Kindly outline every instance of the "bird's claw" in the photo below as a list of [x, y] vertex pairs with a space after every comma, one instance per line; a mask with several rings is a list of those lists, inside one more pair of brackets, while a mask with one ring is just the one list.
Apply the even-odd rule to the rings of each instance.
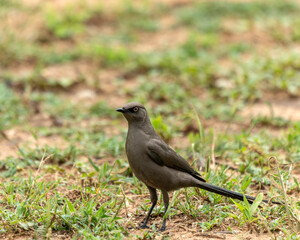
[[158, 230], [158, 232], [162, 232], [166, 230], [166, 228], [167, 227], [163, 226]]
[[142, 229], [148, 229], [149, 227], [144, 223], [142, 223], [138, 226]]

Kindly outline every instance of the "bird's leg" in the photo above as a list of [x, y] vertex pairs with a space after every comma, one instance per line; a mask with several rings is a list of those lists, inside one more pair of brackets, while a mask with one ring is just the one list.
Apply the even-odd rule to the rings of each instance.
[[168, 192], [164, 190], [162, 190], [164, 205], [165, 203], [165, 208], [164, 213], [162, 226], [159, 231], [164, 231], [166, 228], [166, 218], [165, 216], [169, 206], [169, 199]]
[[149, 190], [150, 194], [151, 202], [152, 204], [148, 213], [144, 220], [140, 225], [140, 228], [145, 229], [143, 228], [148, 228], [147, 223], [151, 214], [151, 213], [153, 210], [157, 202], [157, 194], [156, 189], [151, 187], [147, 186]]

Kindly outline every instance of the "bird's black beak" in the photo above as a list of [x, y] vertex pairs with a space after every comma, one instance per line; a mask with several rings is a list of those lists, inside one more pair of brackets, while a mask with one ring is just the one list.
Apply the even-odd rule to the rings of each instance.
[[122, 113], [126, 112], [125, 111], [125, 109], [123, 108], [119, 108], [115, 110]]

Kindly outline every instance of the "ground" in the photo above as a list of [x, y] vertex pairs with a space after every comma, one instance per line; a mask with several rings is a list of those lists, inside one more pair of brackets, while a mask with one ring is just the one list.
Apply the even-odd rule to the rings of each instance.
[[[31, 1], [1, 0], [0, 8], [0, 95], [0, 239], [236, 239], [299, 239], [300, 223], [300, 41], [299, 1], [217, 1], [168, 0], [160, 1], [127, 1], [121, 0], [99, 1]], [[159, 232], [164, 210], [161, 197], [150, 219], [149, 229], [142, 230], [138, 228], [150, 206], [150, 197], [146, 187], [133, 176], [125, 155], [124, 147], [127, 129], [127, 122], [115, 109], [130, 101], [139, 101], [147, 107], [153, 125], [166, 142], [193, 165], [209, 183], [257, 197], [257, 202], [251, 206], [246, 202], [239, 202], [194, 188], [183, 189], [170, 193], [171, 207], [168, 214], [166, 231]], [[281, 205], [259, 203], [262, 198], [280, 201]]]

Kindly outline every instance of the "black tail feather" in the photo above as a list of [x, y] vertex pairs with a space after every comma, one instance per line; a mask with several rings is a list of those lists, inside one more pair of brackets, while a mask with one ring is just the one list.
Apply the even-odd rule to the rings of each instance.
[[[200, 182], [202, 183], [198, 185], [199, 188], [215, 193], [223, 196], [228, 197], [235, 199], [237, 199], [243, 201], [245, 196], [248, 201], [248, 202], [252, 204], [255, 199], [255, 197], [253, 197], [229, 190], [222, 188], [208, 183]], [[282, 203], [274, 201], [271, 201], [271, 203], [275, 204], [282, 205]], [[263, 202], [267, 203], [270, 201], [264, 200], [263, 201]]]

